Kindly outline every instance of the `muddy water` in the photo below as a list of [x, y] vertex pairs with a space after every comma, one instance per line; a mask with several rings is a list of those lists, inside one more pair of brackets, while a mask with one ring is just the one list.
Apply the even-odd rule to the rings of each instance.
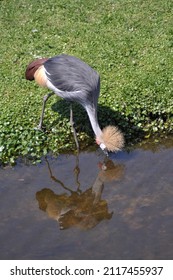
[[168, 138], [157, 144], [150, 143], [137, 146], [129, 152], [125, 151], [106, 158], [99, 151], [93, 152], [81, 152], [79, 157], [72, 155], [63, 155], [55, 159], [48, 158], [36, 167], [19, 163], [13, 168], [0, 169], [0, 259], [173, 259], [173, 167], [172, 163], [173, 155], [173, 138]]

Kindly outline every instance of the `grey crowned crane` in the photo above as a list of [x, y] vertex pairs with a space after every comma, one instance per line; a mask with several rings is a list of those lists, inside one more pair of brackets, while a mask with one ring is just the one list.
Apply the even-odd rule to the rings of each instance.
[[[102, 131], [98, 123], [97, 112], [97, 107], [100, 90], [100, 78], [98, 73], [87, 64], [81, 60], [73, 56], [63, 54], [50, 58], [43, 58], [37, 59], [30, 63], [27, 67], [25, 74], [26, 79], [31, 81], [35, 80], [37, 84], [43, 87], [47, 87], [52, 92], [45, 96], [44, 95], [42, 112], [38, 128], [41, 129], [42, 127], [45, 106], [46, 102], [51, 95], [55, 94], [63, 98], [68, 101], [74, 101], [82, 105], [86, 111], [88, 115], [91, 125], [95, 135], [96, 142], [104, 152], [110, 151], [114, 152], [122, 149], [124, 145], [124, 136], [118, 128], [114, 126], [107, 126]], [[72, 105], [70, 108], [70, 119], [73, 130], [76, 143], [78, 150], [79, 148], [75, 130], [73, 126], [73, 118]]]

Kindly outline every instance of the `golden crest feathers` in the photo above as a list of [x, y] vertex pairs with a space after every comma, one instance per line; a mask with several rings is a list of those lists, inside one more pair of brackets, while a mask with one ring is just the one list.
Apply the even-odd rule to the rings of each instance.
[[102, 135], [101, 137], [108, 151], [110, 151], [114, 152], [119, 151], [123, 148], [124, 144], [124, 137], [122, 132], [115, 126], [106, 126], [102, 131]]

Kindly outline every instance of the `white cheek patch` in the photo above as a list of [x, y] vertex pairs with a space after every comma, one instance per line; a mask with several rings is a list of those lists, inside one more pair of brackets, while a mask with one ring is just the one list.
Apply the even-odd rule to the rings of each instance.
[[106, 147], [104, 143], [101, 143], [100, 146], [101, 149], [104, 150], [106, 149]]

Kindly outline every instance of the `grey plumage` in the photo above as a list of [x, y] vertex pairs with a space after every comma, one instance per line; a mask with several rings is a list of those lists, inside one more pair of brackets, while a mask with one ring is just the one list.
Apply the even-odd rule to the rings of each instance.
[[63, 54], [49, 59], [44, 63], [44, 67], [46, 71], [46, 75], [51, 84], [58, 90], [60, 91], [56, 93], [65, 99], [72, 101], [76, 101], [85, 107], [87, 103], [93, 104], [91, 103], [97, 104], [98, 99], [100, 90], [100, 79], [99, 74], [88, 65], [84, 62], [77, 58], [73, 56]]

